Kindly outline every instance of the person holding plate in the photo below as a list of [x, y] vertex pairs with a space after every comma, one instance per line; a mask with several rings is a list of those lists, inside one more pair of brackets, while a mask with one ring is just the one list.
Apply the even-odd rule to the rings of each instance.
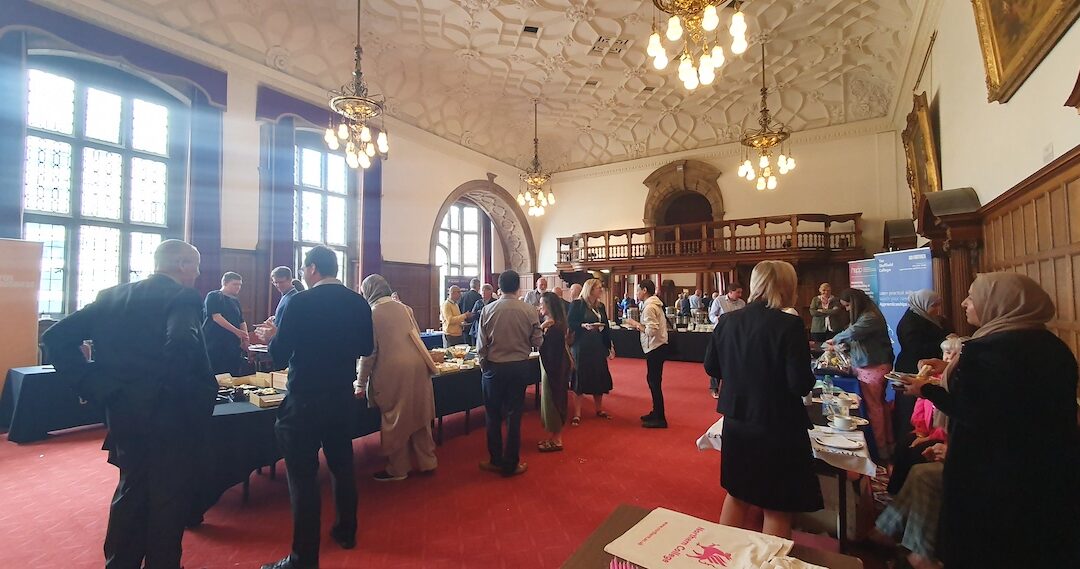
[[569, 328], [574, 336], [572, 354], [577, 367], [573, 379], [572, 391], [576, 396], [571, 397], [573, 403], [572, 426], [580, 425], [581, 399], [583, 395], [592, 395], [594, 401], [596, 417], [611, 419], [610, 415], [603, 410], [603, 396], [613, 388], [612, 377], [606, 360], [614, 358], [614, 348], [607, 324], [608, 318], [604, 304], [599, 301], [603, 286], [599, 279], [589, 279], [584, 284], [579, 298], [572, 302], [568, 318]]
[[1046, 327], [1056, 312], [1050, 296], [1030, 277], [1014, 273], [987, 273], [976, 276], [962, 305], [968, 322], [978, 328], [971, 339], [964, 343], [960, 358], [949, 364], [937, 359], [920, 361], [942, 374], [948, 390], [918, 375], [908, 380], [907, 393], [927, 398], [948, 417], [949, 453], [944, 466], [941, 559], [949, 569], [996, 567], [1077, 567], [1080, 560], [1080, 435], [1077, 424], [1077, 360], [1066, 344]]

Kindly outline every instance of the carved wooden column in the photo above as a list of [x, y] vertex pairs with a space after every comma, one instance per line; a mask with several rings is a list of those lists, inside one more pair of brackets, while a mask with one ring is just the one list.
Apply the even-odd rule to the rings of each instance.
[[[980, 204], [977, 194], [969, 187], [926, 194], [921, 197], [918, 212], [918, 232], [931, 240], [931, 248], [935, 263], [935, 286], [939, 279], [945, 277], [940, 290], [945, 302], [946, 316], [960, 335], [969, 336], [974, 332], [974, 327], [968, 324], [962, 303], [975, 276], [978, 264], [978, 253], [982, 240], [981, 217], [979, 213]], [[942, 263], [938, 264], [937, 259], [943, 259]]]

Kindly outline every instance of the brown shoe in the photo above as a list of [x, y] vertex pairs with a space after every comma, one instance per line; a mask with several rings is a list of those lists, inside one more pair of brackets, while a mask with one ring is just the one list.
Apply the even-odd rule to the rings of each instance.
[[479, 469], [490, 472], [500, 472], [502, 471], [501, 467], [495, 464], [490, 461], [483, 461], [479, 463]]
[[502, 471], [502, 477], [510, 477], [518, 475], [525, 473], [528, 469], [527, 463], [521, 462], [523, 463], [519, 463], [515, 469], [511, 471]]

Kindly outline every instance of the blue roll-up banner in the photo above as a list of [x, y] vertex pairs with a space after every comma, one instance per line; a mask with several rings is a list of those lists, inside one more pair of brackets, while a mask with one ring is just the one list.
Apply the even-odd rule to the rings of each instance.
[[878, 296], [878, 286], [877, 277], [878, 261], [874, 259], [849, 261], [849, 284], [850, 288], [859, 289], [865, 291], [876, 303]]
[[894, 354], [899, 354], [900, 348], [895, 329], [908, 307], [908, 298], [911, 293], [924, 289], [934, 289], [931, 253], [929, 248], [914, 249], [875, 254], [875, 259], [877, 266], [877, 295], [876, 300], [886, 320], [893, 346]]

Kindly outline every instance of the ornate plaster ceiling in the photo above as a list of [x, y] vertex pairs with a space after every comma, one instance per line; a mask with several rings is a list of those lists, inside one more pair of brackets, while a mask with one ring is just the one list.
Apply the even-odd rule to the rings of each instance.
[[[730, 56], [714, 84], [688, 93], [676, 77], [675, 62], [662, 72], [653, 69], [644, 49], [656, 13], [649, 0], [365, 0], [361, 37], [365, 75], [373, 92], [387, 95], [389, 113], [397, 119], [524, 169], [531, 157], [532, 97], [540, 100], [540, 158], [546, 169], [568, 170], [736, 141], [743, 126], [755, 123], [761, 82], [759, 41], [766, 41], [767, 85], [780, 93], [770, 95], [770, 108], [796, 131], [885, 116], [897, 92], [910, 55], [916, 22], [927, 0], [748, 0], [745, 4], [751, 47], [744, 55]], [[329, 90], [350, 79], [357, 7], [353, 0], [105, 0], [117, 6]], [[626, 39], [622, 50], [610, 46]], [[538, 28], [536, 33], [525, 32], [526, 25]], [[731, 11], [722, 14], [725, 27]]]

